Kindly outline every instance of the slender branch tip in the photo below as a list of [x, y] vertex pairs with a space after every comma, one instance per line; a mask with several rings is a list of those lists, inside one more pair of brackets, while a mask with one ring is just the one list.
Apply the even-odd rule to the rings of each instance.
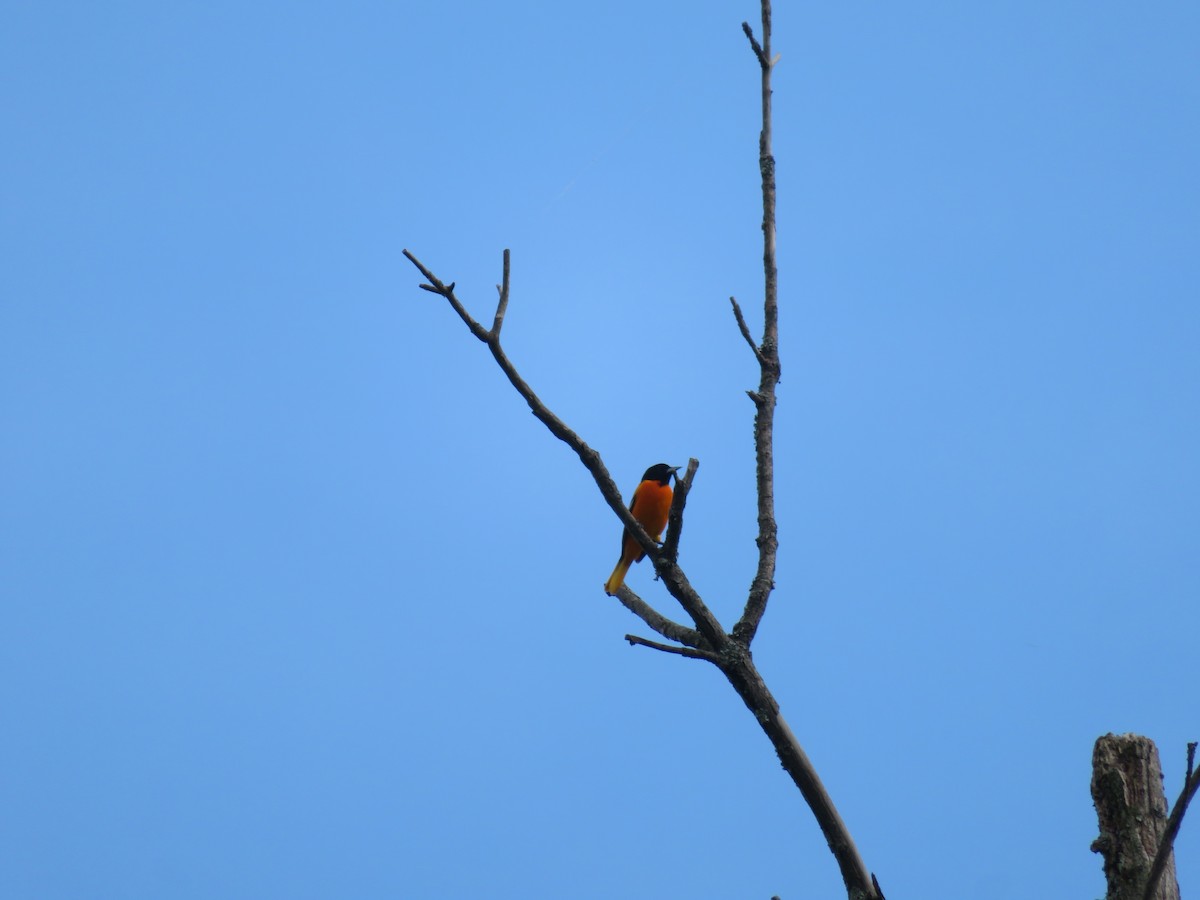
[[761, 65], [765, 68], [769, 68], [770, 64], [767, 59], [763, 49], [756, 38], [751, 27], [747, 22], [742, 22], [742, 29], [749, 41], [753, 50]]
[[501, 285], [497, 285], [499, 296], [498, 306], [495, 314], [492, 328], [489, 334], [489, 340], [498, 342], [510, 295], [510, 251], [506, 248], [503, 252], [503, 262], [502, 281]]
[[768, 365], [767, 360], [762, 351], [753, 339], [740, 307], [735, 297], [731, 296], [730, 299], [734, 315], [740, 331], [756, 358], [760, 365]]
[[718, 661], [718, 656], [710, 651], [690, 647], [669, 645], [647, 639], [631, 634], [625, 634], [624, 639], [632, 646], [643, 646], [666, 653], [682, 656], [688, 658], [699, 659], [714, 663]]

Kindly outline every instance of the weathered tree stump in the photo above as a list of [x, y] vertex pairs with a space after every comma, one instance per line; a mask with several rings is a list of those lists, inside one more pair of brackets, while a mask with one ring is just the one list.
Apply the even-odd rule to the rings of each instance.
[[[1092, 850], [1103, 855], [1108, 900], [1142, 900], [1153, 861], [1166, 829], [1168, 810], [1158, 752], [1154, 743], [1148, 738], [1131, 734], [1118, 735], [1108, 734], [1097, 739], [1094, 749], [1091, 791], [1099, 822], [1100, 835], [1091, 845]], [[1173, 854], [1168, 857], [1153, 900], [1180, 900]]]

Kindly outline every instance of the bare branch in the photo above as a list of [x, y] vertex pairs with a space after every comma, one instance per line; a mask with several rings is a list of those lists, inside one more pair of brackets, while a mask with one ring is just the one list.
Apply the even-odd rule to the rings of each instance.
[[810, 760], [784, 718], [778, 705], [754, 663], [748, 648], [735, 640], [727, 642], [721, 650], [720, 667], [774, 746], [782, 765], [799, 789], [813, 814], [836, 860], [849, 897], [855, 900], [882, 900], [873, 886], [873, 881], [848, 830]]
[[631, 634], [626, 634], [625, 638], [631, 646], [638, 645], [647, 647], [664, 652], [691, 658], [705, 660], [715, 664], [719, 661], [717, 655], [709, 651], [697, 649], [689, 647], [668, 645], [653, 641]]
[[490, 335], [493, 340], [499, 340], [500, 333], [503, 323], [509, 299], [510, 271], [510, 250], [506, 248], [503, 253], [503, 266], [502, 285], [498, 285], [499, 299], [498, 305]]
[[[743, 613], [732, 632], [733, 641], [721, 647], [723, 671], [770, 738], [784, 766], [808, 803], [837, 861], [848, 895], [853, 900], [882, 900], [877, 880], [868, 872], [848, 830], [800, 744], [784, 720], [775, 701], [755, 667], [749, 649], [764, 614], [774, 582], [778, 542], [774, 506], [773, 421], [780, 372], [778, 317], [778, 275], [776, 261], [776, 198], [775, 161], [772, 153], [771, 72], [771, 0], [761, 0], [762, 42], [760, 46], [748, 24], [742, 26], [761, 67], [761, 120], [759, 155], [763, 210], [764, 326], [762, 344], [754, 349], [761, 368], [759, 389], [747, 392], [756, 405], [755, 432], [759, 562]], [[734, 310], [745, 337], [749, 333], [735, 301]]]
[[472, 318], [454, 294], [455, 281], [447, 285], [442, 282], [411, 253], [405, 248], [403, 253], [431, 284], [419, 286], [424, 290], [441, 295], [447, 299], [455, 311], [476, 337], [485, 343], [489, 343], [489, 333], [477, 322]]
[[615, 596], [619, 602], [657, 633], [670, 640], [699, 649], [708, 649], [708, 643], [699, 632], [663, 616], [631, 590], [627, 585], [623, 584]]
[[683, 514], [691, 484], [699, 465], [698, 460], [690, 458], [683, 479], [676, 478], [676, 484], [668, 519], [666, 538], [660, 554], [667, 560], [674, 562], [678, 555], [678, 547], [682, 530], [683, 520]]
[[756, 473], [758, 504], [758, 537], [759, 561], [743, 613], [731, 632], [735, 640], [749, 647], [760, 624], [773, 589], [778, 545], [774, 503], [773, 425], [777, 386], [781, 372], [778, 344], [778, 279], [776, 260], [776, 199], [775, 162], [772, 154], [771, 73], [771, 8], [769, 0], [761, 0], [762, 18], [762, 45], [758, 44], [748, 24], [742, 26], [761, 65], [761, 104], [762, 126], [759, 143], [759, 160], [763, 206], [764, 325], [763, 340], [755, 355], [760, 361], [760, 384], [758, 390], [750, 394], [756, 405], [755, 425]]
[[1167, 861], [1173, 851], [1173, 846], [1188, 807], [1200, 787], [1200, 771], [1193, 771], [1193, 762], [1197, 743], [1189, 743], [1187, 753], [1187, 775], [1180, 795], [1171, 811], [1165, 830], [1151, 867], [1142, 900], [1150, 900], [1154, 898]]
[[660, 548], [631, 513], [598, 452], [589, 446], [542, 402], [520, 375], [505, 353], [498, 338], [485, 330], [468, 315], [453, 293], [453, 285], [446, 286], [411, 253], [405, 249], [404, 254], [439, 293], [447, 299], [474, 334], [486, 344], [506, 377], [530, 407], [531, 411], [553, 435], [568, 445], [591, 474], [605, 500], [634, 539], [654, 562], [655, 569], [668, 591], [680, 604], [693, 620], [699, 632], [712, 647], [719, 647], [729, 639], [719, 622], [706, 606], [674, 560], [663, 559]]
[[746, 22], [742, 22], [742, 28], [750, 43], [753, 51], [758, 59], [761, 66], [768, 69], [769, 63], [766, 54], [762, 46], [760, 46], [754, 35], [750, 25]]
[[[475, 335], [488, 345], [501, 368], [534, 413], [553, 434], [572, 448], [592, 474], [602, 493], [651, 557], [655, 558], [662, 552], [628, 510], [617, 488], [596, 452], [592, 450], [563, 422], [551, 413], [517, 372], [499, 345], [499, 335], [509, 298], [510, 272], [510, 252], [507, 248], [504, 252], [503, 282], [499, 289], [500, 298], [492, 330], [487, 332], [469, 315], [453, 293], [453, 284], [445, 285], [408, 250], [403, 253], [430, 283], [421, 287], [446, 298]], [[709, 643], [699, 632], [668, 619], [624, 586], [618, 597], [621, 603], [657, 632], [667, 638], [692, 647], [701, 647]], [[672, 564], [677, 552], [678, 536], [681, 529], [683, 504], [678, 497], [673, 504], [668, 540], [674, 538]], [[686, 478], [689, 485], [698, 463], [691, 460]], [[682, 493], [686, 498], [686, 484]]]
[[760, 364], [764, 364], [766, 361], [760, 349], [754, 340], [746, 323], [740, 307], [735, 298], [731, 295], [730, 299], [734, 314], [741, 333]]

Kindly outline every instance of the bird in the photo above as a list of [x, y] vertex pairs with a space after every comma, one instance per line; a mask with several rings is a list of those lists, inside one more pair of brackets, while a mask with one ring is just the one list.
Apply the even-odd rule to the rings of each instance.
[[[635, 491], [629, 506], [632, 514], [654, 541], [659, 541], [666, 526], [673, 495], [670, 481], [680, 468], [659, 463], [647, 469]], [[619, 590], [630, 566], [646, 557], [642, 547], [626, 528], [623, 533], [621, 543], [621, 554], [615, 568], [604, 586], [606, 594], [613, 595]]]

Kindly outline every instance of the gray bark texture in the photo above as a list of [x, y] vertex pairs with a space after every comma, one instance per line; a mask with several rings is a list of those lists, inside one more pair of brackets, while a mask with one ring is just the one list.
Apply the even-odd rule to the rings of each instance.
[[[1104, 857], [1104, 871], [1108, 886], [1106, 900], [1142, 900], [1153, 861], [1167, 828], [1168, 812], [1158, 751], [1149, 738], [1131, 734], [1118, 735], [1108, 734], [1097, 739], [1094, 749], [1091, 791], [1099, 822], [1100, 834], [1090, 848]], [[1152, 900], [1181, 900], [1172, 853], [1168, 858]]]

